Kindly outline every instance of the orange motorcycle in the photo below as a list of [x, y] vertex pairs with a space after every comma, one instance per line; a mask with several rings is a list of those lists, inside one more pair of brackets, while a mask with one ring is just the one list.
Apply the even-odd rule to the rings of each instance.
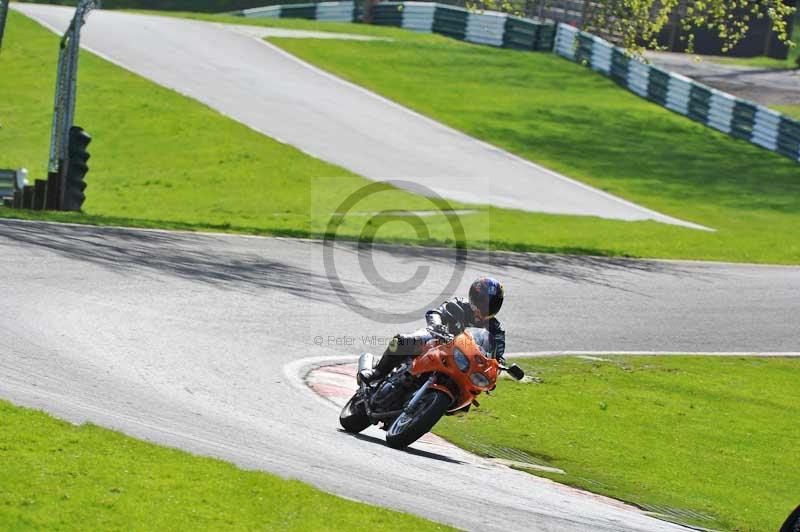
[[[408, 446], [429, 431], [443, 415], [449, 415], [477, 404], [476, 397], [495, 388], [499, 372], [506, 371], [517, 380], [524, 378], [524, 371], [515, 364], [505, 367], [492, 357], [492, 337], [485, 329], [468, 328], [456, 336], [431, 332], [433, 338], [425, 346], [423, 353], [415, 357], [410, 357], [383, 379], [374, 383], [359, 383], [359, 389], [343, 408], [340, 417], [341, 426], [348, 432], [359, 433], [372, 424], [384, 423], [382, 428], [387, 431], [386, 440], [390, 447], [399, 449]], [[365, 352], [359, 359], [358, 370], [374, 367], [374, 356]]]

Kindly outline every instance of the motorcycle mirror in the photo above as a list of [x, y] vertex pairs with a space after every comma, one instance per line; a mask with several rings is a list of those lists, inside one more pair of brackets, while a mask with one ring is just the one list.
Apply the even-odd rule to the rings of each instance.
[[513, 364], [507, 368], [507, 371], [511, 377], [518, 381], [523, 379], [525, 375], [524, 371], [517, 364]]

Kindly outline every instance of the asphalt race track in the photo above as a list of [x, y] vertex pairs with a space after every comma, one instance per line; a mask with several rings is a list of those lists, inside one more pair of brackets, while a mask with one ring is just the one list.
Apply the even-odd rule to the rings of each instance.
[[[322, 263], [323, 244], [317, 241], [148, 231], [0, 220], [0, 274], [5, 281], [0, 303], [0, 397], [75, 421], [89, 420], [136, 436], [299, 479], [344, 496], [415, 513], [467, 529], [504, 530], [678, 530], [621, 505], [470, 456], [418, 442], [409, 453], [386, 448], [377, 429], [355, 438], [338, 430], [337, 411], [306, 388], [301, 378], [316, 360], [347, 357], [369, 348], [372, 335], [382, 339], [422, 323], [380, 323], [361, 316], [342, 301], [343, 290], [367, 307], [403, 312], [435, 299], [453, 270], [453, 251], [415, 248], [377, 248], [360, 253], [351, 243], [331, 248], [342, 288], [333, 289]], [[800, 268], [659, 261], [640, 261], [546, 255], [470, 252], [457, 291], [462, 293], [476, 274], [489, 272], [504, 280], [508, 296], [502, 315], [509, 331], [509, 350], [796, 351], [800, 293]], [[425, 281], [409, 294], [393, 293], [389, 282], [374, 285], [365, 279], [359, 257], [367, 256], [384, 278], [407, 279], [420, 265], [431, 268]]]
[[[671, 218], [574, 181], [451, 129], [302, 62], [259, 38], [271, 31], [180, 19], [102, 11], [92, 12], [82, 32], [82, 45], [127, 69], [206, 104], [240, 122], [313, 155], [375, 180], [399, 179], [427, 187], [443, 197], [453, 200], [547, 213], [588, 215], [627, 220], [649, 219], [702, 229], [699, 225]], [[70, 22], [73, 9], [35, 4], [15, 4], [13, 8], [62, 33]]]
[[[362, 350], [380, 351], [394, 332], [417, 328], [422, 322], [422, 309], [466, 288], [475, 275], [490, 273], [505, 281], [508, 297], [501, 316], [509, 332], [509, 352], [579, 351], [708, 352], [796, 352], [800, 306], [800, 268], [669, 261], [642, 261], [530, 254], [469, 252], [463, 272], [456, 270], [453, 250], [380, 246], [367, 250], [344, 242], [328, 248], [318, 241], [119, 229], [0, 220], [0, 275], [5, 280], [0, 305], [0, 397], [78, 422], [88, 420], [138, 437], [302, 480], [339, 495], [410, 512], [466, 529], [562, 531], [683, 530], [620, 503], [565, 487], [432, 442], [418, 442], [407, 453], [388, 449], [376, 428], [356, 438], [339, 430], [336, 408], [309, 390], [303, 380], [309, 369], [327, 361], [349, 361]], [[84, 46], [133, 71], [196, 99], [257, 130], [371, 179], [400, 178], [424, 184], [447, 198], [537, 211], [682, 223], [565, 178], [461, 134], [313, 68], [260, 40], [261, 31], [179, 19], [101, 11], [92, 13], [83, 34]], [[14, 8], [55, 29], [64, 30], [72, 9], [17, 3]], [[420, 286], [401, 289], [395, 282], [423, 272]], [[353, 301], [374, 313], [356, 312]], [[442, 291], [449, 278], [455, 281], [451, 291]]]

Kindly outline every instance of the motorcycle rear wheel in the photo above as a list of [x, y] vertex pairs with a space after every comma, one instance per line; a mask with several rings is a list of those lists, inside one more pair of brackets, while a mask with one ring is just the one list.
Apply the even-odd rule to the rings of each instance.
[[410, 415], [404, 412], [392, 423], [387, 432], [386, 441], [388, 446], [397, 449], [401, 449], [409, 445], [431, 430], [447, 410], [452, 401], [449, 395], [439, 390], [430, 390], [422, 396], [415, 412]]
[[340, 414], [340, 423], [344, 430], [351, 433], [358, 433], [362, 431], [372, 424], [367, 414], [363, 403], [353, 405], [359, 397], [356, 393], [344, 406]]

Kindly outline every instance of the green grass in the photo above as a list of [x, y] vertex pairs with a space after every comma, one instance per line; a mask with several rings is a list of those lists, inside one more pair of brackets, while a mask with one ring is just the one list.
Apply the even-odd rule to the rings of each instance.
[[[586, 217], [543, 215], [483, 207], [461, 217], [470, 247], [603, 255], [787, 263], [800, 263], [800, 166], [745, 143], [736, 142], [630, 95], [600, 76], [548, 54], [525, 53], [474, 46], [433, 35], [421, 35], [393, 28], [294, 20], [261, 21], [193, 15], [198, 18], [386, 36], [394, 41], [362, 43], [301, 40], [279, 42], [289, 50], [458, 128], [593, 185], [670, 214], [719, 229], [713, 234], [650, 222], [629, 223]], [[82, 54], [77, 122], [94, 136], [85, 214], [24, 214], [0, 208], [0, 217], [29, 217], [102, 224], [210, 230], [298, 236], [323, 236], [332, 212], [346, 195], [369, 182], [257, 133], [192, 100], [158, 86], [87, 53]], [[35, 178], [45, 175], [57, 37], [12, 11], [0, 63], [0, 92], [11, 96], [0, 100], [0, 167], [28, 166]], [[346, 218], [339, 236], [357, 238], [371, 213], [387, 208], [425, 210], [434, 208], [428, 200], [396, 190], [377, 194]], [[378, 241], [453, 245], [453, 236], [446, 216], [424, 218], [430, 235], [420, 239], [413, 229], [396, 220], [377, 230]]]
[[[96, 218], [131, 219], [203, 226], [248, 225], [276, 231], [311, 232], [311, 207], [326, 215], [317, 221], [320, 225], [347, 194], [366, 184], [366, 180], [336, 166], [328, 164], [260, 134], [188, 98], [143, 79], [88, 53], [81, 53], [79, 97], [76, 122], [93, 134], [86, 214]], [[25, 166], [37, 177], [45, 176], [58, 38], [34, 22], [12, 11], [0, 63], [4, 72], [0, 85], [3, 94], [13, 94], [13, 98], [4, 98], [0, 106], [2, 120], [0, 166], [12, 167]], [[415, 195], [394, 191], [386, 194], [400, 208], [429, 208], [431, 204]], [[384, 204], [380, 200], [364, 206], [367, 210]]]
[[18, 408], [0, 400], [0, 530], [214, 530], [443, 530], [448, 528], [417, 517], [335, 497], [297, 481], [283, 479], [265, 473], [242, 470], [229, 463], [147, 443], [92, 425], [75, 426], [34, 410]]
[[[32, 213], [0, 208], [0, 216], [137, 226], [238, 231], [253, 233], [301, 236], [322, 235], [332, 212], [348, 194], [367, 184], [367, 180], [258, 133], [194, 101], [84, 52], [81, 56], [79, 95], [76, 123], [84, 126], [93, 135], [87, 196], [83, 214]], [[5, 74], [0, 79], [0, 93], [12, 96], [0, 100], [0, 144], [0, 167], [28, 167], [33, 177], [44, 177], [46, 169], [58, 37], [13, 10], [10, 14], [0, 66]], [[426, 210], [433, 208], [429, 200], [391, 188], [359, 204], [357, 211], [367, 213], [385, 208]], [[346, 236], [356, 237], [367, 215], [350, 216], [343, 229]], [[411, 232], [399, 225], [393, 232], [390, 226], [383, 234], [388, 239], [407, 240]], [[432, 222], [444, 228], [446, 221], [442, 215]]]
[[[718, 229], [714, 235], [650, 227], [608, 226], [598, 231], [600, 224], [571, 224], [572, 239], [582, 247], [602, 246], [642, 256], [797, 262], [800, 248], [800, 164], [688, 120], [619, 88], [610, 79], [548, 53], [527, 53], [478, 46], [426, 35], [418, 39], [413, 35], [402, 43], [271, 39], [293, 54], [463, 131], [584, 182], [662, 212]], [[524, 214], [514, 217], [518, 235], [540, 234]], [[511, 222], [497, 215], [498, 225]]]
[[560, 358], [516, 361], [531, 375], [538, 377], [542, 383], [518, 383], [504, 379], [493, 396], [481, 400], [481, 406], [463, 417], [447, 418], [437, 426], [436, 432], [463, 447], [485, 455], [504, 457], [510, 450], [525, 453], [535, 462], [564, 469], [566, 475], [528, 471], [565, 483], [648, 507], [688, 509], [711, 518], [689, 520], [694, 524], [709, 528], [743, 531], [777, 530], [797, 503], [800, 468], [795, 457], [800, 433], [797, 387], [800, 359], [682, 357], [606, 357], [606, 361]]
[[800, 105], [779, 105], [775, 106], [770, 106], [777, 111], [785, 114], [790, 117], [800, 120]]

